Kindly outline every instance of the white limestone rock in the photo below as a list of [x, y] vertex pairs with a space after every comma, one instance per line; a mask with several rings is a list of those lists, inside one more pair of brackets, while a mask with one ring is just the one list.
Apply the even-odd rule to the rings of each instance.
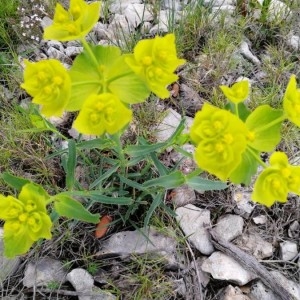
[[226, 241], [230, 241], [242, 234], [244, 223], [243, 218], [237, 215], [227, 214], [222, 216], [218, 219], [218, 220], [216, 225], [213, 230]]
[[257, 216], [252, 219], [254, 223], [258, 225], [262, 225], [266, 223], [267, 221], [267, 216], [265, 215], [259, 215]]
[[221, 252], [217, 251], [212, 254], [208, 259], [206, 259], [202, 265], [202, 270], [211, 274], [214, 279], [223, 280], [229, 281], [236, 284], [240, 286], [244, 285], [256, 278], [256, 275], [249, 271], [245, 269], [237, 262], [232, 258], [226, 255]]
[[240, 46], [240, 52], [244, 57], [250, 61], [255, 65], [260, 66], [261, 64], [260, 60], [250, 51], [249, 46], [247, 42], [243, 41]]
[[109, 11], [116, 14], [122, 14], [126, 8], [130, 5], [135, 4], [139, 4], [143, 1], [139, 0], [112, 0], [111, 2], [110, 0]]
[[117, 299], [116, 296], [115, 296], [110, 293], [103, 291], [99, 288], [95, 286], [94, 285], [94, 280], [92, 276], [85, 270], [81, 268], [76, 268], [67, 274], [66, 278], [73, 286], [78, 293], [79, 293], [78, 298], [80, 300], [113, 300]]
[[230, 285], [226, 287], [223, 292], [223, 295], [221, 295], [220, 300], [252, 300], [254, 299], [250, 299], [246, 294], [245, 296], [239, 287], [234, 287], [231, 285]]
[[297, 255], [298, 254], [297, 243], [290, 241], [287, 241], [280, 243], [280, 256], [283, 261], [289, 261], [295, 258]]
[[132, 4], [129, 4], [125, 9], [123, 13], [124, 17], [129, 21], [127, 22], [135, 28], [139, 26], [142, 22], [147, 21], [152, 21], [153, 19], [149, 5], [143, 4], [136, 3]]
[[251, 214], [255, 207], [255, 203], [251, 200], [251, 192], [241, 190], [241, 191], [236, 190], [236, 191], [233, 192], [233, 198], [236, 203], [236, 207], [234, 208], [234, 212], [239, 215], [245, 218], [249, 218]]
[[270, 257], [273, 255], [273, 251], [274, 251], [272, 244], [262, 239], [259, 234], [255, 233], [256, 234], [251, 234], [247, 233], [242, 235], [235, 240], [235, 243], [243, 250], [247, 252], [249, 252], [259, 260]]
[[300, 36], [296, 35], [291, 35], [287, 37], [287, 41], [286, 42], [289, 47], [293, 50], [296, 51], [300, 50]]
[[83, 51], [83, 47], [70, 46], [65, 49], [65, 53], [68, 57], [72, 57], [71, 58], [76, 56], [82, 52]]
[[147, 254], [156, 257], [158, 256], [163, 258], [169, 265], [178, 265], [176, 258], [176, 248], [177, 244], [176, 240], [169, 236], [162, 234], [151, 227], [147, 229], [142, 228], [138, 230], [132, 231], [124, 231], [113, 234], [110, 238], [104, 241], [101, 245], [101, 250], [95, 255], [99, 256], [116, 255], [125, 258], [131, 255]]
[[185, 205], [194, 203], [196, 200], [196, 195], [194, 190], [193, 189], [186, 185], [183, 185], [179, 187], [174, 189], [172, 192], [172, 200], [171, 200], [176, 207], [184, 206]]
[[210, 225], [210, 211], [208, 210], [199, 208], [191, 204], [185, 205], [187, 206], [177, 208], [175, 212], [177, 213], [176, 220], [178, 221], [181, 228], [190, 241], [202, 254], [209, 255], [215, 250], [210, 240], [210, 236], [207, 229]]
[[36, 286], [46, 286], [48, 283], [53, 282], [63, 283], [67, 280], [65, 279], [66, 275], [66, 271], [64, 270], [62, 262], [48, 257], [44, 257], [35, 262], [29, 262], [26, 267], [23, 280], [23, 285], [28, 288]]

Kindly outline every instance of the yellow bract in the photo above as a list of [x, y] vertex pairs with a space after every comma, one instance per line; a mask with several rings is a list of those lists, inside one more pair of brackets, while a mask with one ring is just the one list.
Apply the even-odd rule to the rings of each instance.
[[252, 195], [252, 199], [256, 202], [266, 205], [268, 207], [272, 206], [276, 201], [283, 203], [287, 201], [288, 192], [292, 192], [298, 195], [300, 194], [300, 167], [296, 166], [293, 166], [288, 163], [288, 159], [285, 153], [281, 152], [274, 152], [270, 158], [270, 166], [263, 171], [259, 176], [256, 181], [254, 187], [254, 191]]
[[292, 75], [289, 81], [284, 97], [283, 101], [283, 105], [284, 111], [288, 119], [293, 123], [299, 127], [300, 127], [300, 89], [297, 88], [296, 76]]
[[52, 59], [45, 60], [34, 63], [25, 60], [24, 82], [21, 86], [27, 93], [33, 97], [32, 103], [41, 104], [41, 111], [46, 117], [55, 116], [61, 116], [69, 100], [70, 96], [71, 81], [68, 72], [58, 60]]
[[10, 257], [26, 253], [35, 241], [41, 238], [51, 239], [51, 231], [52, 223], [50, 218], [47, 214], [46, 207], [46, 201], [49, 197], [43, 189], [29, 182], [28, 184], [24, 185], [19, 195], [18, 199], [12, 196], [6, 196], [0, 195], [0, 219], [5, 220], [4, 229], [4, 236], [5, 256]]
[[70, 6], [68, 11], [63, 8], [59, 3], [56, 5], [54, 19], [53, 24], [45, 28], [44, 33], [44, 39], [52, 40], [65, 41], [69, 41], [84, 38], [91, 30], [97, 22], [99, 18], [100, 12], [100, 2], [96, 2], [88, 4], [83, 0], [70, 0]]
[[170, 84], [178, 79], [178, 76], [174, 74], [174, 71], [186, 61], [183, 59], [179, 59], [177, 56], [174, 34], [167, 34], [166, 36], [162, 37], [157, 36], [153, 39], [139, 41], [134, 49], [134, 54], [127, 55], [126, 62], [134, 72], [144, 80], [151, 91], [161, 98], [168, 98], [170, 94], [166, 87]]
[[98, 94], [92, 95], [85, 100], [78, 116], [74, 122], [73, 127], [79, 131], [80, 133], [94, 135], [102, 135], [105, 133], [113, 134], [118, 132], [120, 130], [127, 124], [131, 121], [132, 117], [132, 111], [125, 106], [115, 95], [108, 93]]
[[241, 162], [243, 152], [246, 150], [248, 130], [243, 122], [237, 117], [228, 111], [220, 109], [209, 104], [205, 103], [201, 111], [198, 112], [195, 117], [194, 122], [190, 130], [190, 136], [192, 140], [197, 146], [195, 154], [195, 159], [200, 168], [213, 174], [222, 180], [226, 180], [235, 169]]
[[233, 84], [233, 86], [232, 87], [228, 87], [224, 85], [220, 86], [221, 89], [226, 97], [232, 102], [237, 104], [238, 103], [242, 102], [247, 99], [247, 98], [249, 94], [249, 81], [247, 80], [243, 80]]

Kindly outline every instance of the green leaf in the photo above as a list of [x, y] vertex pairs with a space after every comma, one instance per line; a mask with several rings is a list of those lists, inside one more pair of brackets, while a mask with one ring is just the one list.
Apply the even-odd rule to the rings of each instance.
[[68, 157], [66, 165], [66, 185], [69, 190], [73, 189], [75, 180], [75, 176], [76, 160], [76, 145], [74, 140], [69, 140], [68, 143]]
[[90, 189], [96, 188], [95, 187], [100, 184], [101, 184], [102, 181], [108, 178], [118, 170], [119, 166], [119, 164], [117, 164], [111, 168], [103, 174], [96, 179], [92, 184], [91, 182]]
[[162, 203], [163, 199], [163, 194], [161, 193], [157, 193], [156, 195], [152, 195], [153, 200], [147, 212], [146, 216], [144, 220], [144, 227], [147, 227], [149, 223], [150, 219], [154, 212], [157, 207]]
[[[239, 118], [243, 121], [245, 121], [250, 114], [251, 112], [247, 107], [244, 102], [240, 102], [242, 103], [238, 103], [238, 112]], [[236, 114], [236, 105], [234, 103], [230, 102], [229, 102], [225, 105], [225, 109], [229, 110], [234, 114]]]
[[[255, 158], [251, 153], [249, 149], [246, 149], [242, 156], [242, 160], [241, 162], [235, 170], [231, 173], [229, 178], [232, 182], [237, 184], [239, 183], [243, 183], [247, 185], [249, 185], [251, 181], [251, 177], [256, 174], [257, 168], [259, 164]], [[259, 156], [259, 152], [254, 150], [255, 155]]]
[[84, 207], [80, 202], [66, 195], [60, 194], [54, 197], [55, 202], [54, 203], [54, 207], [58, 214], [65, 217], [95, 224], [99, 222], [100, 215], [98, 214], [93, 214], [91, 213], [86, 209]]
[[197, 191], [201, 192], [205, 191], [222, 190], [227, 188], [228, 187], [226, 183], [225, 182], [209, 180], [210, 179], [205, 179], [201, 177], [195, 177], [191, 178], [186, 178], [186, 184], [190, 187]]
[[15, 176], [7, 172], [5, 172], [1, 174], [1, 178], [10, 186], [19, 191], [21, 190], [24, 185], [31, 182], [30, 180]]
[[131, 156], [131, 157], [135, 157], [146, 156], [162, 148], [167, 147], [168, 144], [165, 142], [161, 143], [159, 143], [148, 145], [130, 145], [125, 148], [125, 153]]
[[90, 197], [93, 201], [98, 202], [105, 204], [126, 205], [130, 205], [134, 202], [133, 201], [131, 198], [125, 197], [111, 197], [99, 194], [100, 195], [91, 195]]
[[157, 178], [149, 180], [145, 182], [144, 182], [143, 186], [147, 188], [152, 187], [162, 187], [166, 189], [176, 188], [177, 187], [185, 183], [185, 177], [180, 171], [176, 171], [167, 175], [161, 176]]
[[141, 191], [145, 190], [145, 187], [141, 184], [137, 183], [137, 182], [124, 177], [120, 175], [118, 175], [121, 182], [122, 182], [129, 186], [137, 189]]
[[154, 165], [158, 171], [161, 177], [162, 176], [166, 175], [168, 174], [168, 170], [165, 166], [165, 165], [160, 162], [155, 153], [151, 153], [150, 156]]
[[249, 130], [253, 135], [253, 141], [249, 140], [249, 145], [253, 148], [259, 151], [269, 152], [274, 150], [281, 138], [280, 132], [282, 121], [283, 111], [279, 109], [274, 109], [267, 105], [262, 105], [255, 109], [248, 117], [246, 121], [246, 125]]

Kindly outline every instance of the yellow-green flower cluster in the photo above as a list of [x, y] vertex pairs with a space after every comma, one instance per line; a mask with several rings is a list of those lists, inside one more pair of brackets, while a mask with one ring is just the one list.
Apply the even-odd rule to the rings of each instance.
[[252, 195], [252, 199], [256, 202], [263, 204], [269, 207], [273, 205], [275, 201], [283, 203], [287, 201], [288, 192], [292, 192], [300, 196], [300, 166], [293, 166], [289, 164], [288, 159], [285, 153], [281, 152], [274, 152], [270, 158], [270, 165], [260, 174], [255, 183], [254, 187], [254, 191]]
[[46, 211], [46, 204], [49, 197], [45, 191], [40, 187], [32, 183], [24, 185], [18, 197], [8, 196], [6, 197], [0, 194], [0, 219], [5, 220], [4, 229], [4, 240], [5, 248], [4, 252], [5, 256], [10, 257], [26, 253], [30, 248], [34, 242], [41, 238], [51, 239], [51, 232], [52, 222]]
[[190, 136], [192, 140], [197, 146], [195, 154], [195, 159], [200, 168], [213, 174], [225, 181], [241, 162], [243, 152], [246, 150], [247, 142], [247, 135], [248, 131], [244, 123], [236, 116], [230, 112], [205, 103], [201, 111], [198, 112], [195, 117], [194, 122], [190, 130]]
[[80, 112], [73, 125], [75, 129], [82, 133], [86, 134], [97, 135], [101, 135], [105, 133], [113, 134], [119, 131], [127, 124], [131, 121], [132, 117], [132, 111], [125, 106], [116, 96], [110, 93], [104, 93], [99, 95], [95, 94], [86, 99], [82, 108]]
[[150, 90], [162, 99], [170, 97], [170, 93], [167, 89], [168, 85], [176, 81], [179, 77], [173, 72], [186, 61], [183, 59], [179, 59], [177, 56], [175, 44], [175, 38], [174, 34], [168, 34], [163, 37], [156, 36], [154, 39], [143, 40], [138, 42], [134, 49], [134, 53], [129, 55], [126, 59], [127, 63], [135, 73], [145, 80]]
[[290, 79], [284, 96], [283, 103], [283, 107], [286, 115], [289, 120], [297, 126], [300, 127], [300, 90], [297, 86], [296, 77], [295, 75], [292, 75]]
[[58, 60], [52, 59], [45, 60], [34, 63], [25, 60], [24, 83], [20, 86], [27, 91], [27, 93], [33, 97], [32, 102], [41, 105], [41, 113], [48, 117], [53, 116], [61, 116], [69, 100], [70, 96], [71, 81], [68, 72], [62, 64]]
[[70, 5], [69, 10], [65, 10], [59, 3], [56, 4], [55, 13], [54, 17], [53, 24], [45, 28], [44, 35], [44, 39], [52, 40], [67, 41], [75, 40], [84, 38], [94, 26], [99, 19], [100, 7], [100, 2], [96, 2], [88, 4], [83, 0], [70, 0]]

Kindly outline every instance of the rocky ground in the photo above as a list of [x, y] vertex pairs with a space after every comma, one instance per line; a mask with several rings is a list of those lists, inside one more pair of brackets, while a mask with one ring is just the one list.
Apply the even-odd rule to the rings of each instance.
[[[299, 250], [300, 226], [300, 198], [292, 195], [286, 205], [275, 205], [269, 209], [250, 202], [251, 187], [231, 186], [223, 191], [197, 193], [189, 187], [183, 186], [168, 193], [167, 205], [171, 202], [176, 214], [177, 228], [174, 220], [165, 219], [163, 225], [137, 230], [132, 227], [112, 229], [104, 239], [96, 240], [93, 235], [93, 227], [68, 234], [60, 231], [55, 240], [38, 246], [27, 256], [8, 261], [0, 255], [0, 294], [2, 299], [200, 299], [241, 300], [280, 299], [300, 299], [300, 254]], [[153, 138], [158, 141], [164, 141], [171, 136], [184, 114], [188, 130], [195, 113], [213, 94], [213, 89], [222, 84], [230, 85], [240, 78], [248, 78], [253, 86], [262, 86], [278, 71], [278, 79], [286, 82], [291, 73], [300, 74], [300, 12], [295, 4], [292, 9], [282, 1], [272, 0], [268, 15], [268, 22], [279, 24], [286, 22], [290, 24], [284, 35], [275, 25], [266, 33], [256, 31], [255, 21], [261, 11], [253, 9], [252, 23], [237, 41], [233, 41], [230, 53], [220, 50], [219, 57], [210, 56], [201, 50], [210, 43], [209, 36], [204, 32], [196, 35], [191, 47], [184, 48], [183, 55], [188, 61], [178, 72], [181, 80], [172, 86], [170, 101], [164, 102], [155, 101], [155, 108], [164, 112], [161, 122], [151, 129]], [[103, 5], [103, 17], [94, 28], [90, 39], [99, 44], [115, 44], [130, 51], [133, 42], [130, 38], [148, 37], [169, 32], [171, 27], [180, 26], [181, 19], [199, 5], [207, 8], [209, 26], [226, 33], [235, 29], [236, 0], [198, 1], [165, 0], [155, 6], [156, 1], [126, 0], [112, 0]], [[24, 16], [22, 25], [25, 36], [32, 44], [19, 46], [21, 65], [24, 57], [36, 61], [47, 58], [57, 58], [69, 67], [82, 48], [77, 42], [64, 43], [41, 40], [41, 32], [32, 29], [31, 23], [40, 22], [43, 28], [51, 23], [51, 17], [43, 6], [36, 6], [36, 14]], [[50, 120], [75, 140], [78, 134], [68, 127], [70, 115], [63, 118]], [[293, 70], [281, 65], [272, 54], [274, 46], [294, 63]], [[176, 163], [181, 158], [170, 148], [161, 160], [166, 164]], [[185, 159], [179, 167], [186, 173], [194, 169], [193, 160]], [[288, 153], [297, 162], [298, 143], [297, 139]], [[3, 97], [11, 97], [10, 91], [3, 86]], [[23, 93], [21, 104], [25, 107], [29, 100]], [[193, 152], [193, 145], [184, 145], [186, 151]], [[286, 150], [286, 143], [279, 146]], [[186, 33], [187, 40], [193, 38]], [[60, 239], [65, 240], [62, 247]], [[225, 38], [224, 43], [231, 43]]]

